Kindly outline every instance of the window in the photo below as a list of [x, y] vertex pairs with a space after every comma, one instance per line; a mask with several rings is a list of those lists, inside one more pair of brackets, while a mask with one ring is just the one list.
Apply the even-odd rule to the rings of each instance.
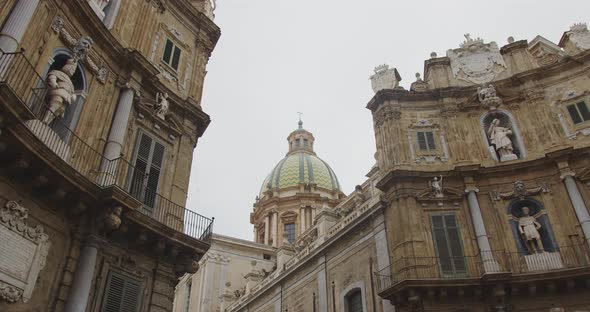
[[141, 282], [125, 275], [111, 271], [108, 275], [107, 282], [102, 303], [101, 312], [138, 312], [141, 305]]
[[346, 296], [345, 300], [346, 304], [346, 312], [363, 312], [362, 298], [362, 294], [360, 289], [357, 288], [353, 290]]
[[307, 147], [308, 145], [308, 140], [306, 139], [304, 139], [304, 147]]
[[168, 65], [176, 71], [178, 69], [181, 52], [180, 48], [173, 43], [170, 39], [166, 39], [163, 55], [162, 60]]
[[434, 137], [434, 135], [432, 131], [420, 131], [422, 132], [417, 132], [417, 137], [418, 143], [420, 150], [425, 151], [435, 150], [436, 148]]
[[284, 225], [284, 231], [287, 235], [287, 240], [288, 238], [289, 243], [293, 243], [295, 240], [295, 224], [293, 223], [289, 223]]
[[578, 124], [590, 120], [590, 113], [588, 107], [584, 101], [578, 103], [569, 105], [568, 104], [567, 109], [574, 124]]
[[187, 289], [185, 307], [185, 311], [188, 312], [189, 312], [190, 302], [191, 293], [192, 287], [192, 278], [187, 280]]
[[131, 173], [131, 178], [129, 184], [129, 191], [132, 196], [143, 202], [149, 213], [156, 203], [156, 194], [158, 190], [159, 180], [163, 162], [165, 149], [163, 145], [155, 141], [149, 136], [139, 130], [136, 144], [134, 166]]
[[266, 260], [271, 260], [271, 255], [267, 254], [263, 254], [263, 259]]
[[459, 231], [455, 215], [433, 215], [431, 219], [432, 221], [432, 226], [434, 242], [438, 258], [439, 266], [443, 274], [451, 274], [464, 273], [466, 272], [466, 268]]

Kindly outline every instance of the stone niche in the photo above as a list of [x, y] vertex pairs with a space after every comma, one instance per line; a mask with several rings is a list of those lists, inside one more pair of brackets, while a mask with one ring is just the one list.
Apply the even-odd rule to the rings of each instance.
[[40, 270], [44, 267], [46, 258], [50, 244], [48, 235], [45, 234], [41, 226], [31, 227], [26, 224], [28, 216], [28, 210], [14, 201], [9, 201], [0, 211], [0, 299], [10, 303], [14, 303], [20, 300], [26, 303], [31, 298]]

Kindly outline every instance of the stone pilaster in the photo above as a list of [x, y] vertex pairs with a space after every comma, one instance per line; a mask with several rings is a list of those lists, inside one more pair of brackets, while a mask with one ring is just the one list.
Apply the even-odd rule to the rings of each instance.
[[272, 213], [272, 233], [273, 245], [274, 247], [278, 247], [279, 240], [277, 235], [278, 231], [278, 211], [277, 213], [276, 211]]
[[265, 223], [264, 232], [264, 244], [267, 245], [269, 244], [270, 225], [270, 215], [266, 215], [265, 218], [264, 225]]
[[174, 290], [172, 283], [176, 278], [173, 269], [172, 265], [160, 262], [155, 269], [155, 270], [151, 300], [149, 303], [149, 312], [171, 312], [173, 308]]
[[39, 0], [18, 0], [13, 8], [0, 33], [0, 50], [8, 53], [17, 51], [21, 42], [23, 36], [27, 28], [38, 5]]

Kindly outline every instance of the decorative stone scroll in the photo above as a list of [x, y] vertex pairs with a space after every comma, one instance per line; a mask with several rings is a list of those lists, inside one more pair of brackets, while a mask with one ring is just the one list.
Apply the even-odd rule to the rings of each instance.
[[48, 237], [40, 226], [35, 227], [31, 227], [26, 224], [28, 213], [27, 209], [21, 206], [16, 201], [9, 201], [0, 211], [0, 299], [10, 303], [14, 303], [22, 299], [23, 302], [28, 302], [31, 297], [39, 272], [45, 265], [46, 258], [50, 244]]
[[85, 62], [90, 70], [96, 77], [96, 78], [100, 83], [105, 84], [109, 72], [106, 67], [99, 67], [95, 61], [88, 55], [88, 53], [92, 46], [93, 42], [91, 38], [87, 36], [82, 36], [78, 39], [75, 39], [65, 27], [65, 23], [62, 17], [58, 16], [52, 21], [51, 28], [63, 40], [79, 59]]
[[491, 196], [493, 200], [510, 199], [516, 198], [523, 199], [528, 196], [537, 194], [542, 193], [547, 193], [550, 191], [548, 186], [546, 182], [542, 182], [539, 186], [532, 188], [527, 188], [526, 184], [522, 181], [516, 181], [513, 185], [513, 190], [506, 192], [501, 193], [495, 190], [491, 191]]
[[504, 71], [507, 67], [496, 43], [494, 42], [486, 43], [480, 38], [472, 39], [469, 34], [465, 34], [466, 40], [462, 43], [458, 49], [451, 49], [447, 51], [447, 56], [450, 60], [452, 70], [455, 78], [471, 82], [477, 84], [482, 84], [490, 82], [500, 73]]

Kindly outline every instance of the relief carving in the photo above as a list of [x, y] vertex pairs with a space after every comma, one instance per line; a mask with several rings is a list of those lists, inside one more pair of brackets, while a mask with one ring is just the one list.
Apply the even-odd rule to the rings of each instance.
[[472, 39], [469, 34], [465, 34], [466, 40], [461, 44], [459, 49], [447, 50], [447, 56], [450, 60], [453, 73], [455, 78], [471, 82], [477, 84], [483, 84], [492, 81], [496, 76], [507, 68], [497, 45], [495, 42], [486, 43], [480, 38]]
[[45, 265], [46, 258], [50, 244], [48, 237], [44, 232], [43, 228], [39, 226], [31, 227], [26, 224], [28, 216], [28, 210], [14, 201], [9, 201], [0, 211], [0, 298], [10, 303], [14, 303], [21, 299], [26, 303], [31, 297], [39, 272]]

